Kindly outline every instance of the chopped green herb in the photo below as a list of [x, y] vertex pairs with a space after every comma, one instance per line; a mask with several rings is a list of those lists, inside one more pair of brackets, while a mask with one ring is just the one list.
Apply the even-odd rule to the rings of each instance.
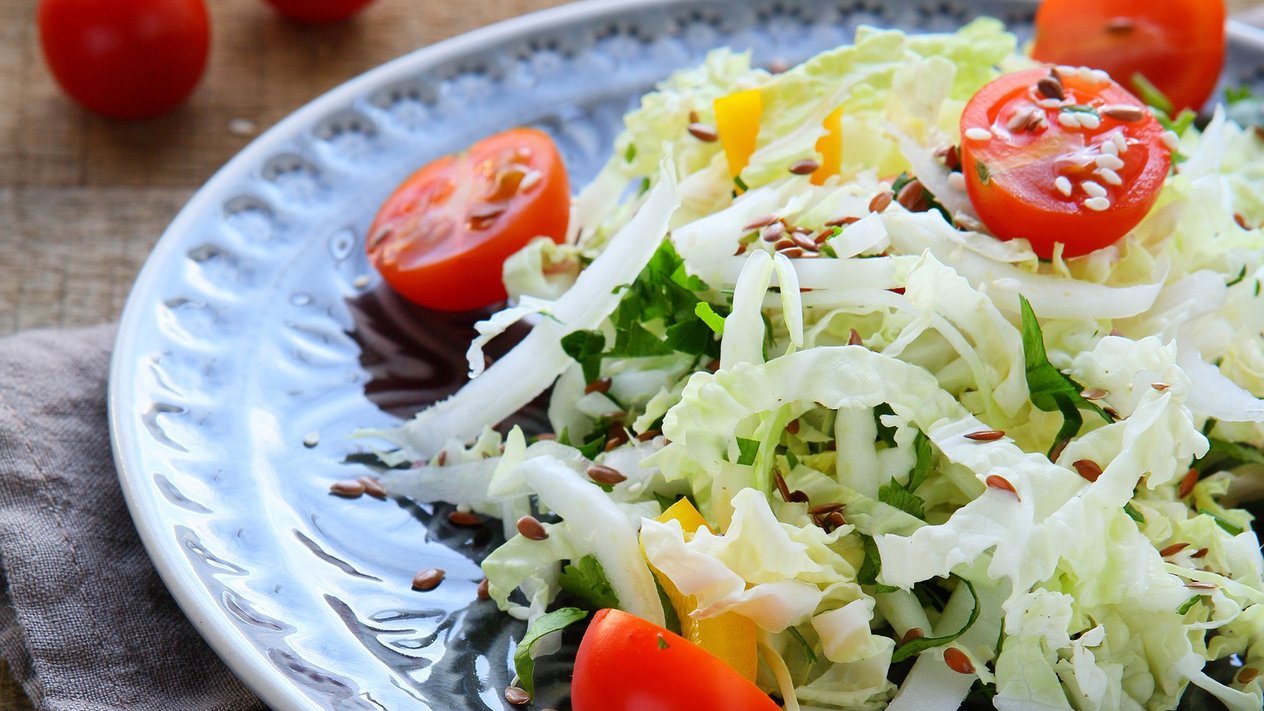
[[911, 640], [897, 646], [892, 655], [891, 663], [896, 663], [916, 655], [928, 649], [945, 645], [954, 641], [971, 628], [980, 615], [981, 607], [979, 599], [972, 584], [969, 580], [955, 576], [966, 586], [973, 598], [973, 607], [969, 617], [965, 624], [954, 633], [938, 637], [922, 637]]
[[1236, 536], [1244, 532], [1243, 528], [1220, 516], [1212, 512], [1204, 510], [1199, 510], [1199, 513], [1210, 517], [1224, 530], [1232, 536]]
[[534, 694], [534, 682], [533, 677], [535, 661], [531, 655], [531, 650], [539, 640], [550, 634], [560, 631], [572, 624], [587, 618], [588, 612], [577, 608], [565, 607], [545, 614], [534, 620], [519, 643], [514, 654], [514, 664], [520, 687], [530, 694]]
[[859, 533], [864, 549], [864, 558], [860, 567], [857, 571], [857, 582], [862, 585], [872, 585], [877, 584], [877, 578], [881, 571], [881, 562], [879, 553], [876, 543], [872, 537]]
[[608, 579], [599, 561], [593, 555], [587, 555], [577, 561], [565, 565], [558, 579], [559, 587], [577, 599], [589, 605], [594, 609], [615, 608], [619, 606], [618, 596]]
[[1226, 87], [1224, 91], [1225, 104], [1231, 105], [1253, 98], [1252, 89], [1247, 85], [1240, 85], [1236, 87]]
[[1192, 609], [1194, 605], [1201, 601], [1202, 597], [1201, 595], [1194, 595], [1177, 608], [1177, 612], [1179, 615], [1183, 615], [1187, 613]]
[[887, 416], [894, 415], [894, 412], [888, 403], [880, 403], [873, 411], [877, 433], [877, 441], [885, 444], [889, 447], [896, 446], [895, 438], [896, 428], [885, 424], [882, 420], [883, 416]]
[[797, 628], [790, 626], [787, 630], [792, 638], [797, 641], [804, 652], [809, 667], [814, 666], [817, 662], [817, 657], [815, 651], [802, 635]]
[[756, 440], [739, 437], [735, 437], [739, 451], [739, 458], [736, 464], [747, 466], [754, 464], [760, 448], [760, 442]]
[[1127, 503], [1123, 507], [1124, 512], [1137, 523], [1141, 524], [1145, 524], [1145, 518], [1131, 503]]
[[798, 465], [799, 461], [797, 456], [791, 451], [787, 450], [785, 455], [787, 459], [790, 471], [793, 471]]
[[1244, 464], [1251, 464], [1264, 466], [1264, 451], [1246, 444], [1236, 443], [1209, 436], [1209, 449], [1205, 455], [1194, 462], [1193, 467], [1203, 474], [1213, 473], [1217, 471], [1231, 469]]
[[913, 443], [916, 459], [915, 464], [910, 474], [907, 488], [910, 492], [914, 491], [928, 478], [933, 462], [933, 452], [929, 437], [919, 430]]
[[670, 647], [665, 637], [660, 633], [656, 635], [657, 637], [657, 649], [666, 649]]
[[575, 331], [564, 336], [561, 340], [561, 345], [565, 353], [582, 366], [585, 382], [592, 382], [599, 377], [601, 355], [605, 348], [605, 337], [600, 331]]
[[1244, 281], [1246, 277], [1247, 271], [1247, 267], [1244, 265], [1236, 277], [1230, 281], [1226, 283], [1226, 287], [1231, 287], [1236, 285]]
[[1169, 115], [1173, 112], [1174, 107], [1170, 99], [1139, 71], [1131, 76], [1131, 84], [1136, 94], [1144, 103]]
[[637, 154], [637, 149], [635, 143], [629, 143], [625, 151], [624, 156], [626, 162], [631, 163], [634, 161]]
[[920, 519], [925, 519], [924, 501], [918, 496], [902, 486], [897, 482], [893, 481], [880, 487], [878, 493], [878, 500], [905, 512]]
[[717, 335], [723, 335], [725, 321], [724, 317], [717, 314], [709, 302], [699, 301], [695, 308], [696, 315]]
[[749, 190], [749, 188], [743, 180], [740, 175], [733, 177], [733, 181], [739, 193], [745, 192]]
[[647, 177], [642, 179], [638, 187], [638, 197], [640, 197], [647, 193], [650, 189], [651, 183], [650, 179]]

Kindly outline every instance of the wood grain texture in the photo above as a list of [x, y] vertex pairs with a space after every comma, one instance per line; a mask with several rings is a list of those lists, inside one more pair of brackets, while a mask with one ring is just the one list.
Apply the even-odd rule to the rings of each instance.
[[[208, 71], [190, 101], [170, 115], [144, 122], [122, 123], [104, 120], [74, 106], [61, 95], [42, 62], [34, 20], [37, 0], [0, 0], [0, 336], [36, 327], [72, 327], [117, 319], [136, 273], [157, 238], [190, 194], [255, 135], [323, 92], [368, 69], [417, 48], [499, 20], [560, 4], [564, 0], [467, 0], [463, 2], [428, 2], [424, 0], [378, 0], [353, 21], [334, 26], [306, 27], [282, 21], [260, 0], [210, 0], [214, 44]], [[0, 710], [28, 711], [31, 707], [0, 662]], [[1264, 25], [1264, 0], [1229, 0], [1230, 9]]]

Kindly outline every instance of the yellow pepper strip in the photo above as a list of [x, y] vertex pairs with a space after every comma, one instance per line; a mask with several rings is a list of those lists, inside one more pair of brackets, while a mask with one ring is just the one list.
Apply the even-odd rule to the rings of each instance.
[[755, 150], [763, 106], [762, 95], [759, 89], [752, 89], [737, 92], [717, 99], [713, 102], [716, 121], [716, 129], [724, 151], [730, 175], [736, 179], [747, 165], [751, 156]]
[[812, 173], [811, 182], [816, 185], [821, 185], [830, 177], [839, 173], [841, 166], [842, 144], [842, 107], [840, 106], [830, 113], [824, 120], [824, 126], [826, 133], [820, 137], [815, 145], [816, 150], [821, 156], [820, 164], [817, 170]]
[[[651, 565], [652, 570], [677, 613], [681, 626], [683, 636], [722, 660], [749, 680], [754, 681], [757, 671], [758, 661], [756, 625], [748, 618], [735, 613], [725, 613], [708, 619], [695, 619], [689, 614], [697, 608], [696, 597], [682, 595], [668, 577]], [[660, 522], [675, 520], [680, 523], [687, 540], [699, 528], [709, 528], [705, 520], [687, 498], [682, 498], [662, 513], [656, 520]]]

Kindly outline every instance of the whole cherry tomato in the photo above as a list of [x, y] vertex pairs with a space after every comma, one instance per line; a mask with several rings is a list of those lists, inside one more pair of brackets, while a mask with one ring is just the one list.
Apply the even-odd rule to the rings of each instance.
[[197, 85], [206, 65], [210, 42], [209, 21], [204, 0], [41, 0], [37, 10], [41, 45], [50, 70], [65, 92], [84, 107], [110, 118], [123, 119], [147, 118], [167, 112], [184, 101]]
[[349, 18], [371, 2], [373, 0], [266, 0], [270, 4], [286, 17], [297, 22], [314, 24], [340, 21]]
[[577, 653], [572, 684], [571, 700], [574, 711], [759, 711], [778, 711], [778, 705], [754, 684], [715, 656], [682, 637], [638, 617], [615, 609], [603, 609], [595, 615], [585, 634]]
[[501, 275], [504, 261], [538, 235], [562, 242], [568, 226], [570, 201], [568, 180], [559, 152], [548, 134], [536, 129], [516, 128], [485, 138], [463, 152], [438, 159], [407, 178], [382, 205], [369, 230], [366, 246], [369, 256], [388, 284], [408, 299], [427, 308], [449, 311], [469, 310], [490, 305], [507, 298]]
[[1140, 101], [1101, 72], [1085, 68], [1069, 71], [1046, 66], [1005, 75], [984, 86], [968, 103], [961, 117], [961, 163], [971, 204], [990, 231], [1000, 239], [1028, 238], [1039, 257], [1051, 258], [1056, 243], [1064, 244], [1063, 256], [1080, 256], [1113, 243], [1141, 221], [1154, 203], [1170, 168], [1171, 152], [1164, 129]]
[[1135, 91], [1142, 89], [1134, 83], [1134, 76], [1141, 74], [1171, 101], [1174, 110], [1200, 108], [1214, 90], [1224, 61], [1226, 8], [1223, 0], [1044, 0], [1037, 11], [1035, 41], [1031, 54], [1039, 61], [1076, 66], [1085, 65], [1107, 71], [1120, 84]]

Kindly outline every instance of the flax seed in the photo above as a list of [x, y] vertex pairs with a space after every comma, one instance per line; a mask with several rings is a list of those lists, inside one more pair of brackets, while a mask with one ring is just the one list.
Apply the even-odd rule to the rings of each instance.
[[1182, 499], [1186, 498], [1191, 494], [1199, 479], [1199, 473], [1197, 469], [1192, 468], [1188, 470], [1183, 479], [1178, 490], [1178, 497]]
[[364, 488], [365, 493], [377, 499], [385, 500], [388, 496], [387, 492], [378, 479], [371, 477], [366, 476], [356, 479]]
[[1037, 83], [1036, 87], [1038, 92], [1046, 98], [1060, 101], [1065, 99], [1065, 91], [1062, 83], [1053, 73], [1040, 79]]
[[796, 162], [789, 167], [789, 172], [796, 175], [809, 175], [815, 172], [820, 168], [820, 163], [814, 160], [808, 159]]
[[448, 514], [448, 522], [453, 525], [467, 527], [480, 526], [483, 522], [483, 518], [476, 514], [468, 511], [454, 510]]
[[355, 480], [345, 480], [332, 483], [329, 489], [330, 493], [347, 498], [357, 498], [365, 493], [365, 488], [362, 482]]
[[903, 635], [899, 641], [901, 645], [906, 644], [914, 640], [923, 638], [925, 636], [925, 632], [920, 628], [916, 627], [912, 627]]
[[966, 674], [975, 674], [975, 667], [967, 655], [961, 650], [955, 647], [949, 647], [944, 650], [943, 655], [944, 660], [948, 667], [957, 673]]
[[888, 191], [884, 191], [877, 194], [872, 198], [868, 206], [869, 211], [873, 213], [881, 213], [892, 203], [893, 199], [892, 193]]
[[1190, 544], [1186, 542], [1180, 542], [1167, 546], [1159, 551], [1161, 557], [1165, 558], [1176, 554], [1188, 547]]
[[611, 378], [600, 378], [589, 383], [585, 387], [584, 394], [599, 393], [604, 393], [608, 392], [612, 384]]
[[541, 541], [548, 539], [549, 534], [540, 521], [531, 515], [524, 515], [517, 520], [516, 527], [519, 533], [524, 537], [530, 540]]
[[785, 232], [785, 225], [780, 222], [774, 222], [762, 228], [761, 235], [761, 239], [766, 242], [776, 242], [784, 236]]
[[587, 469], [587, 474], [594, 482], [607, 485], [614, 485], [626, 481], [627, 477], [616, 470], [608, 466], [600, 464], [592, 464]]
[[1101, 388], [1087, 388], [1081, 392], [1081, 397], [1087, 400], [1101, 400], [1109, 393]]
[[809, 514], [815, 516], [823, 516], [837, 511], [841, 511], [845, 505], [841, 503], [835, 502], [833, 503], [827, 503], [811, 507], [808, 511]]
[[1102, 473], [1102, 469], [1097, 463], [1087, 459], [1081, 459], [1072, 463], [1073, 467], [1081, 477], [1090, 482], [1096, 482]]
[[854, 328], [850, 329], [847, 345], [854, 346], [863, 346], [863, 340], [858, 331]]
[[526, 705], [531, 699], [530, 694], [522, 688], [515, 686], [510, 686], [506, 688], [504, 695], [506, 701], [513, 705]]
[[486, 600], [490, 598], [489, 585], [489, 581], [485, 578], [478, 583], [476, 590], [476, 597], [480, 600]]
[[970, 433], [963, 436], [966, 438], [975, 441], [994, 441], [1002, 439], [1005, 435], [1005, 431], [995, 430], [984, 430]]
[[753, 230], [762, 228], [772, 224], [778, 220], [777, 216], [772, 214], [768, 214], [751, 222], [742, 228], [743, 233]]
[[986, 487], [1002, 490], [1010, 493], [1020, 500], [1021, 498], [1016, 490], [1010, 482], [1002, 476], [993, 474], [986, 477], [985, 481]]
[[444, 569], [434, 568], [429, 568], [417, 572], [413, 577], [411, 585], [414, 590], [421, 591], [429, 591], [435, 589], [444, 579], [446, 575]]
[[694, 122], [688, 125], [687, 129], [690, 134], [697, 139], [703, 142], [714, 142], [718, 140], [718, 134], [715, 128], [705, 124]]

